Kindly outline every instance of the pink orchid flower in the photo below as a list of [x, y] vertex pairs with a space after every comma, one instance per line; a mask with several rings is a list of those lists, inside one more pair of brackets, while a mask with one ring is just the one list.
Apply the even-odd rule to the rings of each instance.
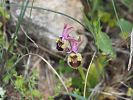
[[80, 36], [79, 39], [76, 39], [69, 34], [73, 31], [73, 27], [68, 25], [69, 24], [65, 24], [64, 27], [62, 34], [57, 41], [57, 45], [56, 48], [60, 51], [64, 51], [68, 53], [69, 54], [67, 60], [67, 61], [69, 65], [70, 66], [75, 69], [77, 69], [82, 63], [82, 57], [80, 53], [78, 53], [78, 50], [81, 43], [82, 43], [81, 38]]
[[71, 31], [72, 33], [73, 27], [69, 26], [67, 25], [69, 24], [65, 24], [63, 30], [63, 31], [61, 35], [57, 40], [56, 42], [57, 42], [56, 48], [60, 51], [64, 51], [69, 52], [70, 50], [70, 48], [68, 48], [68, 43], [69, 41], [67, 40], [71, 38], [72, 37], [68, 34], [70, 34]]
[[65, 24], [64, 27], [62, 34], [62, 40], [68, 40], [70, 42], [71, 48], [69, 52], [67, 53], [74, 52], [76, 53], [77, 52], [79, 47], [81, 43], [80, 41], [82, 40], [80, 38], [77, 40], [71, 36], [69, 34], [73, 31], [73, 27], [68, 25], [69, 24]]
[[[71, 53], [72, 52], [77, 53], [79, 47], [81, 43], [81, 39], [80, 37], [77, 41], [74, 37], [70, 36], [70, 34], [73, 30], [73, 27], [68, 25], [69, 24], [65, 24], [63, 30], [62, 34], [58, 40], [57, 43], [57, 48], [59, 51], [63, 51], [63, 50], [67, 52], [67, 53]], [[69, 42], [70, 46], [71, 47], [67, 46], [66, 48], [66, 42]]]

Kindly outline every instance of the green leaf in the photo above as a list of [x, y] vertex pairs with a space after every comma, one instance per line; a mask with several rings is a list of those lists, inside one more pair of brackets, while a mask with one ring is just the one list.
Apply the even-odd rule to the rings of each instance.
[[131, 0], [121, 0], [121, 1], [129, 10], [129, 12], [132, 12], [133, 11], [132, 7], [133, 5], [133, 1]]
[[113, 18], [112, 13], [107, 12], [99, 10], [98, 13], [98, 15], [102, 22], [108, 24], [111, 28], [115, 26], [116, 25], [116, 21], [114, 17]]
[[94, 88], [99, 82], [101, 78], [104, 74], [104, 67], [108, 64], [107, 60], [107, 56], [102, 55], [98, 55], [95, 60], [94, 63], [91, 64], [89, 72], [88, 79], [87, 83], [89, 88]]
[[32, 90], [32, 93], [33, 97], [41, 97], [41, 93], [37, 90]]
[[106, 33], [102, 32], [98, 32], [100, 33], [96, 33], [96, 44], [98, 48], [99, 49], [104, 53], [107, 55], [110, 55], [111, 57], [115, 57], [116, 55], [113, 49], [112, 44], [112, 43], [109, 37]]
[[1, 21], [0, 23], [0, 28], [1, 28], [3, 24], [2, 23]]
[[16, 76], [17, 79], [15, 81], [15, 87], [21, 89], [23, 88], [24, 84], [24, 78], [21, 76]]
[[101, 2], [101, 0], [91, 0], [92, 11], [94, 14], [94, 12], [98, 10], [96, 9], [99, 9]]
[[10, 75], [5, 75], [7, 76], [4, 76], [3, 80], [6, 85], [9, 81], [11, 77]]
[[99, 10], [98, 13], [99, 18], [101, 18], [101, 21], [105, 23], [109, 22], [109, 21], [111, 18], [111, 13], [106, 12]]
[[124, 39], [128, 38], [129, 34], [130, 33], [131, 33], [133, 26], [133, 24], [128, 21], [124, 19], [120, 19], [119, 24], [121, 25], [122, 29], [123, 32], [119, 35]]
[[113, 51], [112, 43], [109, 37], [106, 33], [102, 32], [101, 33], [100, 19], [99, 17], [98, 20], [93, 19], [95, 20], [91, 21], [90, 22], [86, 16], [85, 15], [84, 21], [85, 19], [86, 27], [87, 25], [92, 34], [96, 44], [97, 48], [101, 50], [104, 54], [109, 55], [111, 56], [109, 57], [115, 58], [116, 55], [114, 49]]
[[88, 74], [88, 79], [87, 83], [89, 84], [89, 88], [94, 88], [98, 82], [99, 80], [98, 72], [97, 71], [94, 63], [92, 63], [92, 65], [90, 67], [89, 76]]
[[68, 74], [68, 73], [72, 73], [73, 71], [73, 69], [68, 66], [65, 65], [65, 61], [64, 60], [60, 60], [59, 63], [59, 68], [58, 66], [57, 71], [59, 71], [59, 73]]
[[93, 34], [94, 32], [92, 25], [92, 22], [88, 19], [86, 15], [84, 13], [83, 18], [83, 19], [88, 31], [90, 31], [94, 38], [95, 38], [95, 34]]
[[83, 88], [82, 84], [83, 86], [82, 79], [81, 77], [75, 77], [73, 78], [72, 79], [72, 85], [77, 88], [82, 89]]
[[110, 27], [115, 27], [116, 25], [116, 19], [112, 18], [114, 19], [110, 19], [110, 21], [108, 23]]
[[6, 19], [9, 19], [10, 17], [10, 16], [7, 11], [3, 9], [4, 8], [0, 6], [0, 16], [1, 16]]

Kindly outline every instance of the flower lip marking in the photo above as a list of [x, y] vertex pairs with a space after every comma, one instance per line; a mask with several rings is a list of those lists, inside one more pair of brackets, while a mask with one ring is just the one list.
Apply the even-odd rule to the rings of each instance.
[[69, 66], [75, 69], [77, 69], [82, 63], [82, 57], [80, 53], [75, 53], [74, 52], [70, 53], [70, 55], [68, 57], [67, 62]]

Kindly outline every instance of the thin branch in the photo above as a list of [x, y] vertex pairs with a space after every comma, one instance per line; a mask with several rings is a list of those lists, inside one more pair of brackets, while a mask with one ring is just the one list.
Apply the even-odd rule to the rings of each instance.
[[31, 59], [31, 55], [28, 56], [27, 64], [25, 65], [26, 69], [25, 67], [24, 77], [26, 78], [28, 73], [29, 68]]
[[[20, 28], [27, 38], [38, 48], [37, 42], [36, 44], [35, 41], [29, 36], [28, 35], [22, 26], [21, 24], [20, 27]], [[17, 18], [13, 15], [12, 15], [15, 21], [17, 22]]]
[[23, 32], [28, 39], [38, 48], [37, 42], [36, 44], [35, 41], [29, 36], [28, 35], [25, 31], [21, 25], [20, 26], [20, 27]]
[[128, 72], [130, 70], [131, 66], [132, 59], [133, 53], [133, 28], [132, 30], [130, 40], [130, 54], [128, 66]]
[[121, 95], [123, 95], [123, 93], [111, 92], [107, 92], [96, 90], [90, 89], [90, 91], [94, 91], [98, 93], [102, 93], [100, 94], [111, 96], [119, 98], [125, 100], [131, 100], [131, 99], [120, 96]]

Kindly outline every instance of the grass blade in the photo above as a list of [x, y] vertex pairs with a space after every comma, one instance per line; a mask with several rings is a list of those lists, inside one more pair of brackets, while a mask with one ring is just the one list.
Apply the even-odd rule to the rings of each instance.
[[19, 29], [22, 21], [25, 14], [25, 12], [29, 2], [29, 0], [25, 0], [23, 3], [23, 6], [21, 6], [21, 11], [18, 19], [18, 23], [17, 23], [15, 32], [11, 42], [8, 48], [8, 50], [9, 52], [11, 48], [14, 43], [16, 38], [18, 34]]

